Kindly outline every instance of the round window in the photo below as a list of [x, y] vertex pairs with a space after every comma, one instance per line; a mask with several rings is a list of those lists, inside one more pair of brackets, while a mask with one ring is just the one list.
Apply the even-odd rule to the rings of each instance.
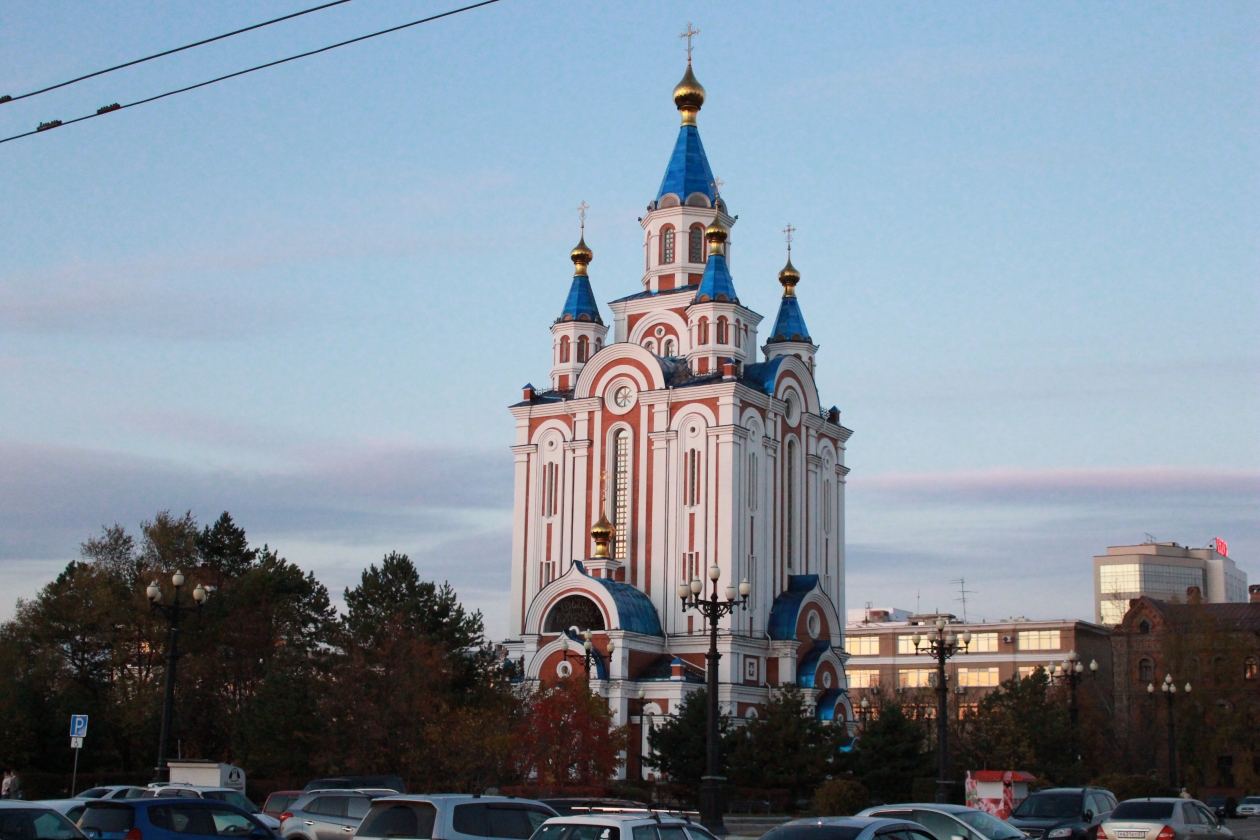
[[661, 338], [665, 336], [666, 332], [665, 327], [661, 326], [656, 327], [654, 332], [656, 337]]
[[637, 401], [637, 390], [633, 382], [622, 378], [611, 384], [605, 394], [605, 407], [615, 415], [623, 415], [629, 412], [635, 405]]
[[798, 399], [794, 391], [789, 391], [784, 398], [786, 405], [785, 417], [789, 425], [796, 425], [800, 417], [800, 411], [798, 403]]
[[572, 665], [567, 660], [563, 660], [556, 665], [556, 672], [557, 676], [563, 679], [569, 677], [572, 673]]
[[632, 390], [627, 386], [622, 386], [617, 388], [614, 394], [614, 402], [616, 406], [624, 408], [629, 406], [633, 398]]
[[830, 689], [833, 682], [832, 675], [830, 671], [825, 671], [822, 677], [822, 684], [825, 689]]
[[811, 639], [817, 639], [821, 633], [821, 619], [817, 611], [811, 611], [808, 615], [806, 621], [807, 631]]

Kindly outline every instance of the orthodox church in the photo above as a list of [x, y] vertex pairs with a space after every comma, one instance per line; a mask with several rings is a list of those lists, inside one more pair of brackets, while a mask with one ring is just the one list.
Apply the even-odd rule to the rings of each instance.
[[[843, 653], [845, 445], [852, 432], [841, 424], [839, 409], [822, 407], [814, 379], [817, 350], [796, 294], [801, 276], [789, 260], [778, 276], [783, 298], [758, 358], [760, 315], [740, 303], [730, 259], [733, 217], [712, 173], [696, 122], [706, 95], [689, 61], [673, 96], [683, 122], [659, 188], [643, 215], [644, 269], [639, 292], [611, 301], [612, 325], [602, 320], [590, 277], [593, 254], [582, 238], [570, 255], [576, 271], [552, 329], [550, 387], [525, 386], [522, 400], [511, 407], [516, 426], [510, 639], [504, 645], [527, 681], [581, 676], [589, 660], [592, 689], [607, 697], [618, 723], [630, 722], [645, 754], [647, 727], [676, 712], [686, 694], [704, 685], [708, 636], [704, 618], [683, 609], [679, 593], [694, 580], [725, 593], [746, 582], [747, 602], [722, 620], [719, 632], [719, 701], [723, 713], [744, 720], [757, 716], [781, 686], [799, 686], [818, 718], [852, 727]], [[625, 772], [633, 778], [640, 773], [634, 749]], [[588, 637], [593, 655], [582, 657]]]

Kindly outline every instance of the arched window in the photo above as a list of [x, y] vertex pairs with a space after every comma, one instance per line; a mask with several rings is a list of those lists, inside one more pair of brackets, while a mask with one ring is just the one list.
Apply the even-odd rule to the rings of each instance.
[[566, 335], [560, 339], [559, 361], [562, 363], [567, 363], [570, 359], [570, 340]]
[[789, 440], [786, 452], [785, 502], [786, 560], [787, 569], [794, 568], [794, 558], [796, 546], [796, 508], [797, 504], [796, 481], [797, 470], [796, 465], [796, 444], [795, 440]]
[[734, 335], [731, 343], [738, 347], [741, 345], [741, 333], [742, 327], [741, 322], [738, 318], [735, 322]]
[[615, 433], [613, 443], [613, 471], [611, 487], [613, 523], [614, 527], [613, 558], [618, 559], [625, 559], [626, 555], [628, 523], [628, 512], [630, 508], [629, 471], [629, 452], [630, 440], [628, 432], [621, 430]]
[[726, 344], [729, 342], [728, 329], [728, 321], [724, 316], [717, 319], [716, 340], [718, 344]]
[[1139, 633], [1144, 634], [1149, 634], [1151, 631], [1151, 625], [1148, 620], [1143, 619], [1139, 624]]
[[670, 264], [674, 262], [675, 254], [675, 229], [671, 226], [662, 227], [661, 238], [661, 264]]
[[1244, 660], [1243, 677], [1245, 681], [1255, 681], [1260, 674], [1260, 661], [1254, 656], [1247, 656]]
[[587, 336], [582, 336], [578, 338], [577, 349], [577, 362], [582, 363], [587, 362], [589, 343]]
[[697, 328], [698, 338], [697, 343], [701, 345], [709, 344], [709, 323], [707, 318], [702, 318], [698, 321]]
[[705, 259], [703, 245], [703, 225], [696, 224], [691, 227], [689, 233], [689, 262], [694, 263], [705, 263]]
[[684, 465], [685, 473], [684, 504], [688, 506], [693, 506], [699, 504], [700, 487], [702, 476], [698, 450], [694, 448], [688, 450]]
[[1145, 658], [1139, 661], [1138, 672], [1139, 681], [1147, 684], [1154, 682], [1154, 662], [1150, 659]]
[[600, 339], [596, 339], [594, 347], [594, 352], [597, 353], [602, 349], [602, 342]]
[[656, 353], [656, 345], [654, 340], [649, 338], [645, 341], [644, 346], [648, 351], [654, 354]]
[[664, 343], [664, 350], [663, 355], [666, 357], [673, 357], [675, 354], [675, 345], [673, 339], [667, 339]]

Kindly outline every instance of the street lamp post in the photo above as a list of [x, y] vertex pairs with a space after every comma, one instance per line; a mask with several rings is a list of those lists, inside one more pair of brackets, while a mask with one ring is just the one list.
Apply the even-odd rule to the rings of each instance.
[[[164, 616], [170, 625], [167, 651], [164, 696], [156, 772], [156, 781], [162, 782], [169, 781], [168, 752], [174, 709], [174, 694], [178, 654], [178, 631], [183, 612], [180, 601], [180, 592], [185, 582], [185, 577], [181, 571], [176, 571], [171, 579], [174, 589], [174, 597], [169, 605], [161, 603], [161, 588], [155, 579], [145, 590], [150, 603], [150, 610]], [[192, 593], [195, 604], [195, 609], [198, 613], [207, 596], [205, 589], [199, 582]]]
[[[1070, 650], [1063, 661], [1053, 668], [1052, 679], [1067, 685], [1069, 690], [1069, 708], [1073, 753], [1076, 757], [1076, 761], [1080, 761], [1078, 733], [1077, 728], [1079, 713], [1077, 689], [1082, 680], [1087, 676], [1085, 672], [1086, 668], [1075, 651]], [[1095, 676], [1099, 667], [1096, 660], [1091, 660], [1088, 668], [1090, 677]]]
[[[603, 655], [594, 647], [592, 639], [593, 633], [589, 630], [580, 631], [583, 641], [580, 647], [581, 653], [581, 661], [583, 661], [586, 674], [589, 680], [591, 675], [592, 663], [598, 662], [610, 668], [612, 655], [615, 648], [615, 640], [610, 637], [607, 643], [607, 654]], [[566, 645], [565, 658], [569, 658], [568, 650]]]
[[707, 570], [713, 588], [708, 599], [702, 598], [703, 584], [699, 578], [693, 578], [689, 583], [680, 583], [677, 588], [684, 612], [690, 609], [700, 612], [709, 624], [709, 650], [706, 657], [707, 698], [706, 773], [702, 778], [700, 802], [700, 823], [715, 834], [724, 835], [728, 833], [723, 823], [722, 783], [719, 734], [718, 675], [719, 654], [717, 650], [717, 635], [719, 619], [732, 613], [737, 606], [746, 610], [751, 585], [746, 577], [739, 585], [737, 598], [736, 586], [728, 585], [725, 589], [725, 601], [719, 600], [717, 585], [721, 574], [720, 566], [713, 565]]
[[[1166, 674], [1161, 688], [1165, 695], [1167, 706], [1168, 757], [1169, 775], [1169, 785], [1174, 788], [1179, 787], [1176, 747], [1176, 734], [1174, 710], [1175, 698], [1178, 689], [1173, 680], [1171, 674]], [[1187, 695], [1193, 689], [1188, 681], [1183, 688]], [[1153, 695], [1154, 689], [1153, 684], [1148, 684], [1148, 693]]]
[[638, 762], [641, 781], [646, 781], [645, 752], [645, 742], [647, 741], [649, 730], [647, 716], [645, 715], [646, 703], [646, 693], [645, 689], [640, 688], [637, 696], [639, 703], [640, 715], [640, 734], [638, 748]]
[[950, 783], [947, 777], [948, 768], [947, 721], [948, 692], [945, 668], [946, 661], [960, 652], [965, 653], [971, 639], [971, 633], [965, 630], [960, 636], [947, 628], [944, 618], [938, 618], [933, 629], [925, 635], [915, 632], [912, 639], [916, 654], [931, 655], [938, 665], [936, 670], [938, 769], [938, 776], [935, 803], [948, 803]]
[[864, 731], [869, 720], [871, 712], [871, 704], [868, 698], [864, 696], [860, 699], [858, 714], [861, 730]]

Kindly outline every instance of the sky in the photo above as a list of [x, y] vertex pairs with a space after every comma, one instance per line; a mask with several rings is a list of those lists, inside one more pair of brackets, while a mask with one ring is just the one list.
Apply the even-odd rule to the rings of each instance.
[[[553, 321], [568, 290], [579, 202], [587, 201], [592, 284], [602, 302], [639, 290], [642, 238], [636, 219], [655, 195], [679, 125], [670, 94], [686, 66], [682, 30], [695, 25], [694, 71], [709, 93], [698, 126], [733, 213], [731, 270], [744, 303], [773, 318], [785, 225], [792, 223], [801, 305], [819, 350], [818, 389], [855, 433], [847, 448], [847, 604], [957, 611], [964, 578], [969, 618], [1092, 618], [1092, 555], [1149, 538], [1201, 547], [1219, 535], [1252, 582], [1260, 582], [1260, 184], [1258, 180], [1260, 5], [1238, 3], [993, 3], [501, 2], [492, 6], [0, 146], [0, 620], [52, 578], [104, 524], [137, 525], [164, 508], [210, 521], [227, 509], [251, 536], [318, 575], [338, 599], [366, 565], [397, 549], [484, 612], [491, 637], [506, 633], [514, 402], [525, 382], [547, 382]], [[312, 0], [120, 0], [110, 3], [0, 0], [0, 94], [16, 94], [313, 5]], [[456, 7], [436, 0], [356, 1], [0, 108], [3, 137]]]

